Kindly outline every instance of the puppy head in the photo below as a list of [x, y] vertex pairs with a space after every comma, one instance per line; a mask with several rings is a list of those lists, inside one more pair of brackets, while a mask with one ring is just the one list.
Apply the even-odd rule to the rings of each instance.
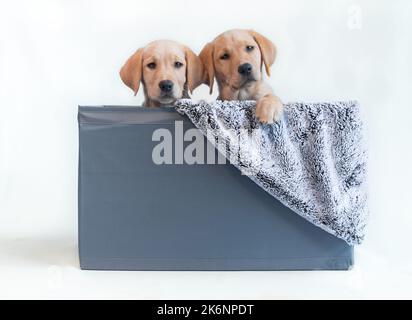
[[185, 85], [191, 92], [203, 82], [204, 73], [203, 70], [203, 64], [193, 51], [187, 47], [173, 41], [165, 40], [160, 40], [149, 43], [146, 47], [138, 49], [126, 62], [119, 73], [124, 83], [133, 90], [136, 96], [142, 81], [145, 88], [145, 94], [147, 98], [161, 104], [171, 104], [184, 95]]
[[274, 63], [276, 55], [276, 47], [269, 39], [252, 30], [230, 30], [220, 35], [204, 47], [199, 56], [205, 66], [207, 75], [206, 83], [210, 88], [211, 94], [215, 75], [220, 85], [229, 86], [235, 89], [239, 89], [248, 83], [262, 79], [262, 66], [265, 65], [266, 72], [270, 77], [270, 66]]

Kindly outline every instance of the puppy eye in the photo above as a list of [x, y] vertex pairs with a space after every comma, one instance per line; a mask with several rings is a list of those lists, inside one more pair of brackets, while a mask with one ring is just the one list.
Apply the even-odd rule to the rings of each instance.
[[253, 46], [246, 46], [246, 51], [251, 52], [249, 51], [253, 51], [255, 47]]
[[175, 68], [181, 68], [183, 65], [183, 63], [177, 61], [177, 62], [174, 63]]
[[229, 59], [229, 57], [230, 57], [228, 53], [224, 53], [220, 58], [220, 59], [225, 60]]
[[146, 66], [151, 69], [155, 69], [156, 67], [156, 63], [152, 62], [153, 63], [150, 63]]

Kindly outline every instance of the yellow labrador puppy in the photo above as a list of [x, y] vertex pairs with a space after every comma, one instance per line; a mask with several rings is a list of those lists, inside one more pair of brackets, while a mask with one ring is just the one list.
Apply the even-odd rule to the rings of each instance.
[[256, 110], [256, 117], [263, 123], [272, 123], [279, 119], [283, 109], [283, 105], [281, 101], [273, 92], [270, 86], [262, 80], [262, 67], [264, 64], [267, 75], [270, 76], [270, 66], [274, 63], [276, 55], [276, 47], [270, 40], [258, 33], [252, 30], [243, 30], [237, 29], [224, 32], [204, 47], [199, 56], [206, 68], [207, 78], [205, 82], [209, 85], [211, 94], [215, 76], [219, 90], [219, 100], [253, 100], [257, 101]]
[[176, 42], [168, 40], [159, 40], [150, 43], [146, 46], [137, 50], [125, 63], [120, 72], [120, 76], [124, 83], [133, 90], [136, 96], [141, 82], [143, 85], [145, 100], [143, 105], [147, 107], [158, 107], [162, 105], [169, 105], [181, 98], [189, 98], [188, 89], [191, 92], [204, 81], [204, 70], [202, 62], [199, 58], [192, 50], [185, 46]]

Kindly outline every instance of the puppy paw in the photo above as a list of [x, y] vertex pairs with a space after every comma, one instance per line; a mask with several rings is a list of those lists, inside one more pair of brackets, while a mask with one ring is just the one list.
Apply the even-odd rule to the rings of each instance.
[[274, 122], [279, 120], [283, 111], [283, 105], [279, 98], [272, 96], [265, 96], [257, 101], [256, 108], [256, 117], [261, 123], [266, 124], [271, 124]]

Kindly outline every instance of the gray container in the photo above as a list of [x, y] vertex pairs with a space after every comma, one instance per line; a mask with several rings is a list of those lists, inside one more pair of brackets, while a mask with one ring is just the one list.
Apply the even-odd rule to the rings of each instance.
[[315, 226], [287, 208], [259, 187], [230, 164], [182, 164], [156, 165], [152, 160], [152, 150], [160, 142], [151, 140], [154, 130], [161, 128], [169, 129], [173, 133], [175, 129], [175, 121], [183, 122], [184, 131], [194, 127], [189, 120], [175, 112], [173, 108], [150, 109], [139, 107], [112, 107], [79, 107], [79, 227], [79, 245], [80, 265], [82, 269], [121, 270], [347, 270], [354, 264], [353, 247]]

